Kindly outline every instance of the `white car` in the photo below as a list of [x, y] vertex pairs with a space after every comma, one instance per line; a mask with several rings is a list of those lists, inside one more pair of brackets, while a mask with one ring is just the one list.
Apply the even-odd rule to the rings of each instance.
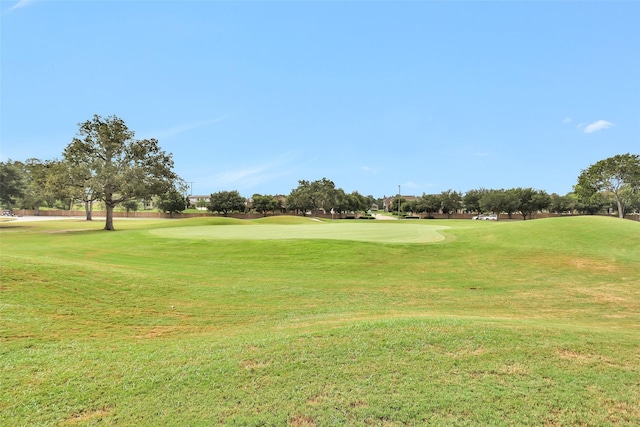
[[479, 215], [472, 217], [472, 220], [498, 220], [497, 215], [493, 214], [489, 214], [491, 215]]

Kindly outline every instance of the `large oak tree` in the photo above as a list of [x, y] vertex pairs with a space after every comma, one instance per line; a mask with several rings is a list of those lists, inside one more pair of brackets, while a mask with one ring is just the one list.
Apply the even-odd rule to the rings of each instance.
[[581, 172], [578, 178], [578, 183], [574, 188], [581, 199], [588, 202], [596, 194], [604, 191], [612, 194], [616, 201], [619, 217], [624, 218], [625, 213], [627, 206], [640, 189], [640, 155], [627, 153], [628, 154], [617, 155], [597, 162]]
[[115, 115], [104, 118], [95, 114], [92, 119], [80, 124], [78, 134], [64, 151], [64, 158], [71, 166], [84, 169], [82, 186], [89, 188], [104, 202], [106, 209], [106, 217], [105, 230], [114, 230], [113, 221], [113, 211], [118, 204], [129, 200], [163, 194], [174, 188], [179, 178], [173, 171], [172, 155], [161, 150], [156, 139], [135, 139], [135, 133], [128, 129], [124, 121]]
[[316, 211], [320, 210], [327, 211], [335, 207], [338, 193], [334, 182], [325, 178], [311, 182], [306, 180], [298, 180], [299, 184], [297, 188], [292, 190], [287, 200], [287, 208], [292, 210], [296, 209], [300, 211], [305, 215], [307, 211]]

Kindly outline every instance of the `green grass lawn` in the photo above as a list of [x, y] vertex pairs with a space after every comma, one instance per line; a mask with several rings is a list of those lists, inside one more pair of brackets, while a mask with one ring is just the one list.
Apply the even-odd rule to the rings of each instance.
[[521, 222], [448, 221], [314, 221], [293, 216], [246, 221], [212, 218], [177, 220], [117, 220], [115, 232], [104, 232], [102, 221], [0, 222], [0, 425], [194, 425], [387, 426], [420, 425], [640, 425], [640, 223], [601, 217], [559, 218]]

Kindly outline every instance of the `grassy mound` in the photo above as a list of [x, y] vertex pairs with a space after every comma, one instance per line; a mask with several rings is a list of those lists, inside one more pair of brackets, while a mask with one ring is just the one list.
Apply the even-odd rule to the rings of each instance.
[[640, 361], [636, 355], [640, 338], [640, 223], [607, 218], [581, 217], [518, 222], [432, 221], [383, 224], [351, 221], [347, 227], [378, 225], [374, 232], [410, 230], [414, 226], [446, 226], [446, 241], [435, 244], [316, 238], [274, 239], [185, 238], [188, 229], [245, 229], [258, 234], [263, 229], [329, 229], [341, 223], [274, 224], [272, 219], [249, 221], [204, 218], [167, 221], [119, 221], [115, 233], [100, 231], [103, 224], [78, 221], [0, 224], [0, 352], [4, 377], [0, 385], [0, 425], [387, 425], [640, 424]]

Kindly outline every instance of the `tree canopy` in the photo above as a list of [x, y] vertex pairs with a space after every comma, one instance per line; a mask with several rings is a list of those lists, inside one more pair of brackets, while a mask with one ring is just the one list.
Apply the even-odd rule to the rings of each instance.
[[533, 213], [543, 210], [549, 207], [551, 200], [550, 196], [546, 192], [537, 190], [530, 188], [520, 188], [510, 190], [517, 200], [517, 202], [515, 210], [521, 214], [524, 220], [526, 220], [528, 215], [530, 219]]
[[209, 211], [221, 213], [225, 216], [234, 211], [244, 211], [246, 207], [245, 200], [238, 191], [234, 190], [235, 191], [222, 191], [211, 194], [209, 203], [207, 207]]
[[104, 118], [95, 114], [92, 119], [79, 124], [78, 134], [66, 148], [63, 154], [70, 167], [78, 169], [81, 173], [71, 174], [76, 184], [88, 189], [105, 203], [106, 211], [105, 230], [113, 230], [113, 211], [115, 206], [128, 200], [163, 194], [174, 188], [179, 178], [173, 171], [172, 155], [161, 150], [156, 139], [135, 139], [135, 133], [128, 129], [124, 121], [115, 115]]
[[486, 212], [493, 212], [496, 214], [500, 214], [501, 212], [505, 212], [510, 215], [517, 210], [518, 202], [517, 196], [511, 191], [502, 189], [498, 190], [492, 190], [483, 195], [480, 200], [480, 210]]
[[252, 197], [252, 208], [264, 215], [268, 212], [278, 210], [281, 206], [280, 201], [271, 195], [266, 195], [254, 194]]
[[450, 190], [445, 191], [440, 194], [441, 208], [443, 212], [449, 216], [452, 213], [454, 213], [463, 206], [463, 198], [462, 194], [456, 191]]
[[624, 218], [628, 205], [633, 201], [635, 196], [640, 189], [640, 155], [627, 153], [627, 154], [618, 155], [599, 161], [582, 171], [574, 188], [576, 192], [583, 201], [588, 202], [598, 193], [604, 191], [612, 194], [617, 205], [618, 214], [620, 218]]
[[186, 209], [187, 205], [187, 199], [179, 190], [173, 189], [166, 193], [159, 196], [157, 202], [157, 208], [163, 212], [168, 212], [171, 216], [175, 213], [179, 213]]
[[28, 183], [24, 171], [24, 165], [20, 162], [15, 162], [9, 159], [7, 162], [0, 162], [0, 202], [4, 208], [12, 209], [18, 198], [25, 196]]
[[299, 184], [297, 188], [292, 190], [287, 202], [287, 208], [300, 210], [304, 214], [308, 211], [316, 211], [321, 209], [325, 211], [329, 210], [335, 207], [337, 194], [335, 184], [330, 180], [324, 178], [312, 182], [305, 180], [298, 180]]

